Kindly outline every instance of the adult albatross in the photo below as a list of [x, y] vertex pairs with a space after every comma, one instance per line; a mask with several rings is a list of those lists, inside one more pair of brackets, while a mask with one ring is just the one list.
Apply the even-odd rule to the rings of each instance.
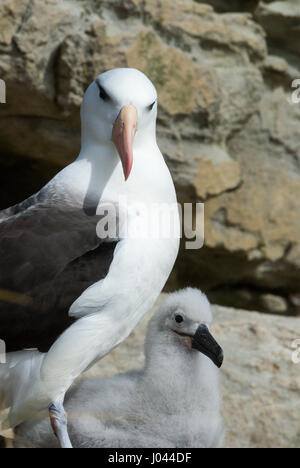
[[[23, 202], [0, 213], [0, 339], [7, 343], [7, 363], [0, 366], [0, 390], [5, 408], [11, 408], [8, 423], [14, 427], [32, 416], [37, 411], [48, 408], [53, 429], [63, 449], [71, 447], [63, 405], [65, 393], [77, 376], [123, 341], [153, 304], [165, 284], [177, 256], [179, 240], [179, 224], [178, 213], [174, 211], [176, 196], [171, 176], [156, 142], [157, 93], [151, 81], [138, 70], [125, 68], [108, 71], [99, 76], [86, 90], [81, 109], [82, 131], [81, 152], [75, 161], [64, 169], [36, 194]], [[164, 205], [164, 216], [151, 216], [151, 231], [159, 235], [111, 235], [104, 241], [97, 231], [106, 206], [117, 207], [119, 224], [126, 219], [127, 232], [135, 232], [149, 224], [148, 212], [158, 211]], [[169, 236], [158, 234], [169, 232]]]

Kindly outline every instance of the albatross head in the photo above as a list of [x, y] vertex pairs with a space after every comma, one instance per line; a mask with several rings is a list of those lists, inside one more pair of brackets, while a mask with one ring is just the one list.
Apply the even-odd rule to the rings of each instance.
[[223, 351], [211, 334], [209, 330], [212, 320], [212, 314], [209, 302], [205, 295], [199, 289], [187, 288], [168, 295], [167, 299], [162, 303], [158, 311], [150, 322], [147, 340], [147, 347], [155, 346], [162, 350], [166, 345], [170, 348], [175, 349], [179, 352], [192, 354], [200, 352], [209, 358], [216, 366], [220, 368], [223, 362]]
[[155, 138], [155, 128], [157, 112], [157, 93], [153, 84], [143, 73], [135, 69], [125, 68], [121, 68], [108, 71], [97, 77], [88, 89], [84, 97], [81, 111], [82, 125], [82, 138], [85, 143], [104, 146], [114, 145], [120, 158], [122, 164], [125, 180], [129, 177], [133, 164], [134, 142], [138, 135], [143, 138]]

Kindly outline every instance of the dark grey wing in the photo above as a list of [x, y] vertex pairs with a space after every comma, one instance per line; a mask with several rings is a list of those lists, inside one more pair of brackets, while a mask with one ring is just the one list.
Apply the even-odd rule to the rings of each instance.
[[88, 216], [80, 206], [72, 206], [64, 200], [58, 199], [53, 195], [44, 193], [29, 199], [22, 204], [5, 211], [0, 218], [0, 339], [4, 340], [8, 351], [13, 351], [25, 348], [36, 348], [46, 352], [56, 339], [74, 320], [69, 317], [68, 312], [71, 305], [87, 287], [105, 277], [108, 271], [116, 244], [107, 242], [101, 243], [96, 234], [96, 225], [99, 220], [99, 216]]

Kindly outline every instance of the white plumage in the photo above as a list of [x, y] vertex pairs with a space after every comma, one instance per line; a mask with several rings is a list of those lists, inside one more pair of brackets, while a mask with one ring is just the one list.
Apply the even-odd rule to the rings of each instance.
[[[212, 317], [210, 306], [205, 296], [198, 290], [189, 288], [169, 295], [149, 323], [145, 347], [146, 361], [144, 370], [121, 374], [111, 378], [97, 379], [86, 379], [78, 383], [69, 393], [66, 399], [66, 406], [69, 416], [71, 437], [75, 446], [88, 448], [101, 447], [158, 447], [162, 448], [175, 447], [198, 447], [205, 448], [222, 446], [224, 433], [220, 411], [221, 399], [219, 381], [219, 371], [212, 359], [219, 367], [222, 362], [222, 351], [208, 332]], [[17, 446], [44, 447], [56, 447], [56, 441], [50, 430], [48, 420], [28, 422], [17, 429]], [[203, 354], [210, 354], [211, 359]]]
[[[54, 403], [60, 416], [65, 393], [76, 377], [95, 361], [103, 357], [126, 338], [141, 318], [152, 306], [167, 280], [177, 255], [179, 242], [179, 219], [173, 210], [176, 198], [173, 182], [156, 142], [157, 95], [154, 87], [145, 75], [134, 69], [116, 69], [103, 74], [87, 89], [82, 106], [82, 149], [76, 161], [63, 170], [37, 194], [19, 205], [0, 213], [0, 255], [0, 284], [26, 294], [39, 305], [30, 310], [8, 309], [12, 305], [4, 304], [0, 311], [0, 339], [5, 329], [9, 348], [17, 352], [8, 354], [6, 367], [1, 369], [0, 393], [4, 394], [4, 407], [11, 407], [9, 422], [13, 427], [31, 417], [38, 411]], [[147, 221], [135, 204], [142, 203], [144, 207], [165, 204], [172, 210], [172, 221], [166, 217], [156, 218], [160, 233], [172, 222], [170, 238], [142, 238], [127, 237], [107, 240], [118, 241], [110, 262], [104, 251], [106, 243], [101, 243], [96, 235], [96, 227], [102, 207], [108, 204], [119, 206], [120, 197], [127, 202], [120, 207], [128, 216], [129, 228]], [[33, 340], [54, 332], [47, 322], [55, 315], [57, 324], [60, 318], [59, 307], [69, 313], [67, 320], [73, 319], [58, 338], [50, 342], [46, 352], [24, 351], [14, 343], [26, 343], [26, 347], [38, 346]], [[87, 254], [97, 248], [100, 253], [92, 259]], [[65, 439], [61, 445], [70, 446], [69, 441]], [[12, 314], [18, 314], [12, 325]], [[30, 323], [34, 323], [34, 334]], [[29, 336], [34, 338], [28, 344]]]

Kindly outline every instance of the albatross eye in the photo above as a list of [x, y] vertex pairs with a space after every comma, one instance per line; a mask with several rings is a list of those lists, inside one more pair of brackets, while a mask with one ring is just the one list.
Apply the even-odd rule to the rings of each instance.
[[109, 95], [107, 93], [104, 89], [99, 83], [98, 85], [100, 93], [99, 94], [100, 98], [104, 101], [109, 101], [110, 99]]
[[148, 110], [151, 111], [153, 108], [156, 102], [155, 100], [151, 105], [148, 106]]
[[176, 323], [180, 324], [181, 323], [184, 321], [184, 317], [183, 319], [182, 315], [177, 314], [175, 317], [175, 319]]

